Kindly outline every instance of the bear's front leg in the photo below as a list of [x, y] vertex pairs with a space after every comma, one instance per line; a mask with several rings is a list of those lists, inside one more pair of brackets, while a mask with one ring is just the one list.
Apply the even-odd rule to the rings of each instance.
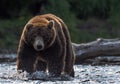
[[62, 61], [50, 61], [48, 64], [48, 69], [50, 76], [57, 77], [59, 77], [61, 74], [64, 68], [64, 62]]
[[23, 71], [22, 72], [26, 71], [26, 72], [30, 73], [34, 72], [34, 68], [35, 58], [19, 58], [17, 61], [17, 68], [18, 72], [21, 71], [19, 72]]
[[23, 43], [20, 47], [19, 45], [18, 51], [17, 64], [17, 68], [18, 72], [21, 71], [19, 72], [23, 71], [21, 72], [26, 71], [29, 73], [32, 73], [34, 70], [34, 66], [36, 59], [36, 57], [34, 52], [31, 48], [30, 50], [30, 46], [29, 48], [26, 44]]

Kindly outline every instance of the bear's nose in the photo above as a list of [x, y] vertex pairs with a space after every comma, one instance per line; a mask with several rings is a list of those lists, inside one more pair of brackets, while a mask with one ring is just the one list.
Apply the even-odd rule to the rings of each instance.
[[42, 47], [42, 45], [37, 45], [37, 49], [41, 49]]

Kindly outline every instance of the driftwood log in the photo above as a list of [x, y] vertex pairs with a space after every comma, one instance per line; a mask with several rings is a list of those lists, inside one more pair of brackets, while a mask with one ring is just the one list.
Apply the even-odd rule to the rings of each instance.
[[93, 64], [100, 63], [105, 63], [105, 62], [109, 63], [113, 63], [120, 64], [120, 40], [119, 38], [115, 39], [106, 39], [98, 38], [97, 40], [92, 42], [80, 44], [72, 43], [73, 44], [74, 52], [75, 50], [76, 59], [75, 63], [78, 64], [87, 63], [92, 62]]
[[[109, 64], [108, 63], [112, 64], [110, 63], [116, 64], [120, 64], [120, 40], [119, 38], [115, 39], [104, 39], [101, 38], [97, 39], [98, 40], [92, 42], [79, 44], [73, 43], [72, 42], [73, 47], [76, 57], [75, 64], [82, 64], [86, 63], [93, 64], [107, 64], [105, 63]], [[16, 59], [16, 54], [1, 54], [0, 57], [0, 62], [2, 62], [9, 61], [7, 62], [15, 61]]]

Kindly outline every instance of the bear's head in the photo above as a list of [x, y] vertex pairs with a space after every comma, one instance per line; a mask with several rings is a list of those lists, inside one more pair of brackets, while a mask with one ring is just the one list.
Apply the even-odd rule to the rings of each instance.
[[26, 31], [27, 29], [26, 35], [27, 37], [26, 38], [28, 43], [32, 45], [36, 51], [41, 51], [49, 47], [54, 43], [56, 36], [56, 31], [54, 27], [54, 21], [52, 20], [49, 21], [45, 19], [41, 19], [39, 20], [33, 20], [29, 22], [28, 23], [26, 26]]

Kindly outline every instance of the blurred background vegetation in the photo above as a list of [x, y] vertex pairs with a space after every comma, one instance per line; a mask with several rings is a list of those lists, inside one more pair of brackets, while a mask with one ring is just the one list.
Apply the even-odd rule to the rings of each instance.
[[58, 16], [63, 19], [63, 20], [67, 25], [69, 29], [72, 40], [72, 42], [81, 43], [85, 42], [89, 42], [95, 40], [95, 39], [100, 37], [105, 38], [116, 38], [120, 37], [120, 0], [0, 0], [0, 51], [4, 49], [12, 49], [16, 50], [17, 48], [20, 37], [22, 31], [24, 26], [30, 18], [36, 15], [48, 13], [52, 13]]

